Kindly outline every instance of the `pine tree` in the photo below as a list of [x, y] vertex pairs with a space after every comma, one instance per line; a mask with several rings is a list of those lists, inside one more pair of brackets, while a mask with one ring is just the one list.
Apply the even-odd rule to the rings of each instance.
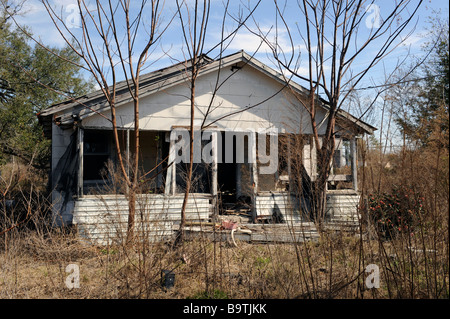
[[421, 70], [423, 73], [423, 79], [415, 84], [417, 88], [417, 95], [408, 97], [409, 104], [412, 109], [412, 116], [409, 118], [398, 119], [401, 129], [413, 140], [417, 141], [423, 146], [437, 146], [449, 149], [449, 40], [449, 28], [448, 21], [443, 21], [436, 18], [432, 24], [432, 30], [427, 36], [430, 40], [424, 47], [425, 53], [430, 52], [429, 58], [424, 63]]

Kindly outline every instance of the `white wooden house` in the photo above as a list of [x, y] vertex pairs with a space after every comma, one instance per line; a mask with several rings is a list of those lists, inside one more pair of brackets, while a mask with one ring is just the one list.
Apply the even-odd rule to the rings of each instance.
[[[273, 174], [260, 174], [262, 164], [257, 161], [257, 131], [270, 128], [281, 136], [299, 135], [307, 137], [312, 134], [309, 114], [299, 101], [307, 98], [307, 90], [293, 82], [287, 83], [283, 76], [242, 51], [214, 61], [205, 56], [196, 84], [195, 127], [207, 126], [210, 131], [210, 142], [215, 148], [212, 163], [196, 165], [194, 188], [187, 207], [187, 221], [205, 221], [229, 207], [241, 199], [248, 204], [254, 222], [273, 214], [274, 208], [278, 209], [284, 220], [294, 223], [303, 221], [306, 206], [293, 198], [288, 186], [291, 179], [289, 165], [282, 170], [279, 166]], [[110, 110], [100, 90], [77, 99], [52, 106], [38, 115], [46, 136], [52, 140], [51, 174], [53, 213], [56, 224], [77, 224], [79, 229], [86, 237], [104, 240], [111, 235], [113, 220], [125, 222], [128, 210], [125, 190], [102, 176], [106, 162], [117, 162], [110, 118]], [[158, 225], [150, 228], [152, 236], [170, 235], [174, 224], [179, 222], [183, 191], [183, 164], [168, 165], [173, 159], [175, 141], [170, 139], [171, 133], [189, 127], [190, 116], [189, 84], [187, 76], [188, 63], [180, 63], [140, 77], [140, 107], [141, 167], [143, 172], [151, 171], [149, 181], [138, 200], [138, 215]], [[332, 174], [330, 183], [345, 181], [351, 183], [350, 189], [330, 191], [329, 206], [331, 216], [339, 216], [336, 207], [348, 204], [354, 209], [358, 200], [356, 169], [357, 165], [356, 138], [366, 133], [371, 134], [376, 128], [341, 110], [337, 118], [338, 146], [335, 157], [335, 167], [349, 167], [348, 172]], [[134, 123], [133, 105], [125, 83], [117, 85], [116, 110], [121, 148], [125, 157], [130, 157], [133, 149]], [[219, 141], [232, 131], [239, 138], [244, 137], [244, 150], [236, 150], [231, 161], [220, 159]], [[314, 144], [306, 142], [302, 150], [304, 169], [310, 179], [314, 181], [316, 165]], [[327, 122], [328, 107], [319, 101], [317, 116], [320, 132], [324, 133]]]

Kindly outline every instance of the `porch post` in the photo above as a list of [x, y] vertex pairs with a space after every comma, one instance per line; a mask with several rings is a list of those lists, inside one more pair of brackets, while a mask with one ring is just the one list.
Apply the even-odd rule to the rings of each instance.
[[171, 130], [170, 135], [170, 143], [169, 154], [168, 165], [170, 165], [167, 169], [165, 187], [165, 195], [175, 194], [176, 182], [176, 173], [175, 152], [175, 142], [173, 138], [172, 140], [172, 132], [175, 132]]
[[357, 137], [353, 136], [350, 141], [351, 161], [352, 177], [353, 185], [353, 189], [356, 191], [358, 191], [358, 187], [357, 168], [357, 149], [356, 138]]
[[82, 127], [78, 126], [78, 136], [77, 134], [78, 140], [78, 164], [77, 189], [77, 193], [78, 197], [82, 197], [83, 195], [83, 174], [84, 176], [83, 169], [84, 148], [84, 130]]

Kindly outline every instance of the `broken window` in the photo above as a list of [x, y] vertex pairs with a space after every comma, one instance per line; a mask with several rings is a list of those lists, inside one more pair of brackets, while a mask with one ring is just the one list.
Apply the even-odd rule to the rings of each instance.
[[[195, 131], [194, 134], [195, 138], [194, 145], [194, 159], [190, 189], [190, 193], [211, 193], [212, 179], [211, 163], [206, 163], [202, 157], [204, 151], [208, 144], [212, 143], [212, 134], [208, 136], [205, 132], [200, 133], [199, 131]], [[181, 162], [176, 164], [176, 179], [177, 193], [183, 193], [186, 189], [186, 183], [188, 178], [189, 164], [188, 154], [186, 154], [186, 162]], [[186, 147], [183, 151], [187, 153], [189, 152], [189, 147]], [[211, 153], [207, 155], [211, 155]]]
[[[274, 139], [268, 134], [258, 134], [257, 143], [257, 151], [258, 173], [258, 192], [271, 191], [275, 191], [278, 178], [278, 165], [279, 161], [278, 154], [278, 138]], [[271, 143], [277, 143], [276, 147]], [[271, 152], [276, 152], [276, 154], [272, 154]], [[270, 166], [274, 166], [273, 168]]]
[[329, 178], [328, 189], [332, 190], [339, 189], [343, 189], [352, 188], [352, 152], [351, 143], [349, 139], [341, 136], [336, 136], [335, 143], [335, 151], [333, 155], [333, 159]]
[[86, 181], [98, 181], [102, 180], [102, 175], [106, 169], [106, 164], [111, 155], [111, 131], [85, 130], [84, 134], [83, 167], [83, 179]]

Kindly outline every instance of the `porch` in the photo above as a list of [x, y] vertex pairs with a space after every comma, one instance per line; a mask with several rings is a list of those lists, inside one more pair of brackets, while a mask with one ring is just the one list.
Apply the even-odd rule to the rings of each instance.
[[[314, 144], [301, 137], [301, 152], [295, 151], [299, 146], [287, 141], [293, 136], [279, 135], [275, 150], [269, 150], [277, 155], [277, 168], [272, 174], [261, 174], [260, 168], [265, 166], [258, 161], [261, 150], [255, 132], [234, 132], [231, 143], [232, 155], [226, 160], [221, 156], [227, 152], [224, 132], [212, 130], [207, 138], [200, 141], [200, 153], [209, 148], [212, 157], [210, 161], [194, 163], [193, 184], [186, 210], [186, 232], [189, 236], [202, 235], [230, 239], [231, 229], [224, 228], [223, 222], [235, 223], [239, 229], [234, 234], [236, 239], [257, 242], [296, 242], [318, 239], [318, 233], [310, 219], [308, 194], [298, 194], [299, 181], [312, 183], [316, 177], [316, 164]], [[74, 205], [72, 222], [76, 225], [81, 236], [94, 243], [101, 245], [123, 239], [126, 234], [128, 211], [126, 189], [119, 187], [106, 166], [106, 161], [116, 161], [111, 131], [79, 129], [78, 136], [79, 153], [78, 192]], [[178, 130], [170, 132], [141, 132], [142, 139], [140, 168], [148, 178], [149, 183], [144, 183], [136, 202], [136, 233], [142, 238], [152, 242], [171, 239], [179, 228], [185, 186], [186, 164], [182, 162], [177, 163], [175, 156], [180, 150]], [[346, 151], [339, 142], [337, 153], [340, 157], [333, 162], [333, 168], [329, 180], [329, 189], [327, 199], [327, 224], [330, 229], [353, 229], [359, 225], [357, 206], [359, 202], [356, 173], [356, 143], [348, 142]], [[120, 132], [122, 150], [128, 163], [134, 132], [129, 130]], [[299, 160], [303, 171], [294, 173], [293, 168]], [[267, 135], [264, 139], [269, 142], [271, 137]]]

